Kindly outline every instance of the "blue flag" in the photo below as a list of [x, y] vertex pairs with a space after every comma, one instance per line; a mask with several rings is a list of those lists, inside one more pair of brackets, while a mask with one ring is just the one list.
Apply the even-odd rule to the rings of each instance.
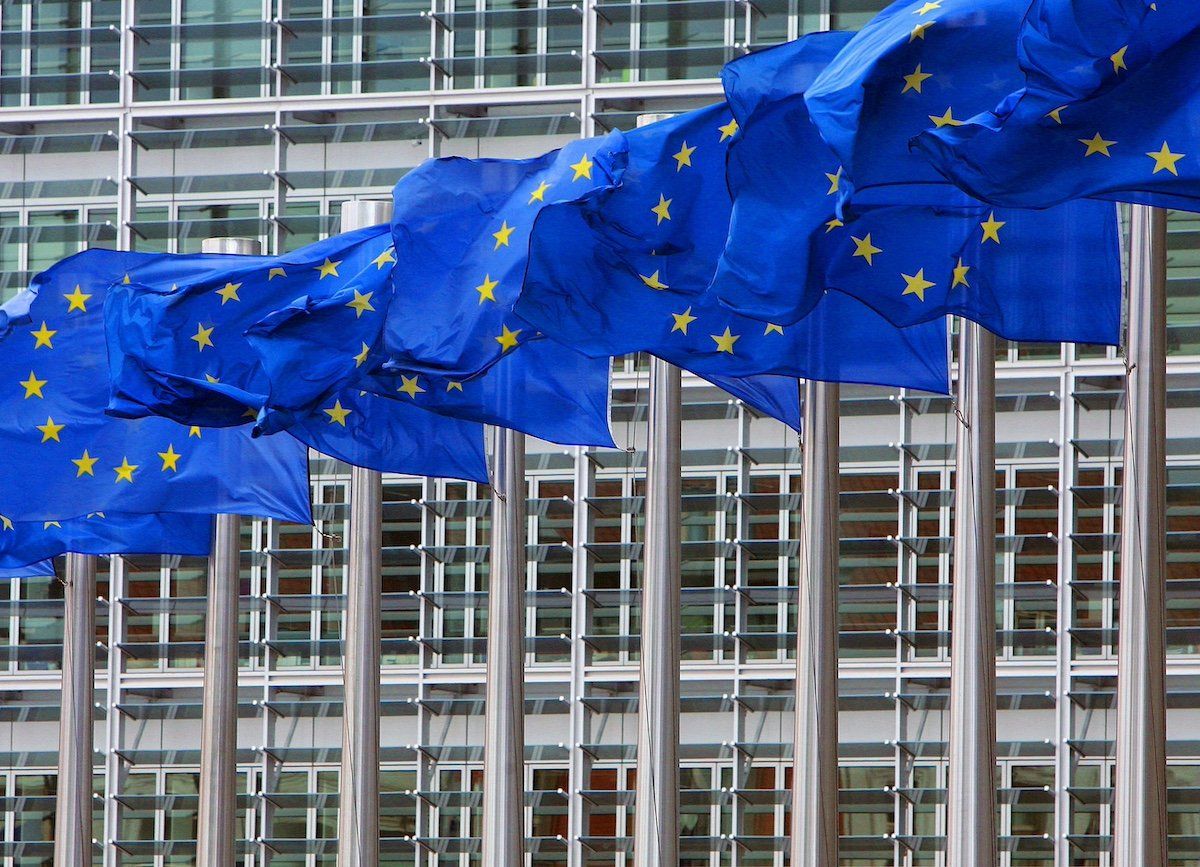
[[[220, 426], [246, 424], [266, 405], [280, 402], [286, 412], [270, 431], [283, 430], [321, 452], [356, 465], [403, 473], [486, 480], [482, 426], [439, 417], [413, 408], [359, 396], [357, 389], [326, 395], [325, 381], [352, 373], [365, 357], [354, 338], [376, 339], [391, 290], [390, 273], [395, 260], [388, 225], [348, 232], [279, 257], [208, 255], [150, 257], [130, 270], [131, 283], [115, 286], [106, 312], [113, 359], [113, 413], [136, 417], [154, 414], [192, 424]], [[265, 316], [304, 317], [308, 309], [330, 303], [344, 313], [339, 332], [312, 331], [282, 367], [261, 357], [248, 335]]]
[[[740, 380], [762, 374], [891, 385], [946, 392], [949, 382], [945, 325], [941, 321], [899, 330], [861, 302], [833, 292], [824, 298], [807, 318], [787, 327], [746, 318], [723, 308], [707, 291], [726, 241], [732, 204], [725, 178], [726, 153], [736, 127], [724, 103], [664, 120], [627, 133], [628, 166], [618, 182], [568, 203], [548, 206], [540, 214], [532, 234], [530, 262], [517, 312], [545, 333], [592, 355], [611, 355], [645, 350], [717, 383], [736, 394]], [[794, 395], [795, 380], [782, 379], [778, 385]]]
[[787, 326], [824, 304], [829, 289], [853, 296], [897, 326], [911, 326], [952, 314], [966, 316], [1007, 339], [1116, 343], [1119, 337], [1121, 276], [1116, 208], [1101, 202], [1074, 202], [1041, 213], [994, 209], [960, 196], [956, 205], [859, 205], [856, 199], [837, 207], [840, 179], [832, 168], [837, 162], [806, 115], [805, 87], [849, 39], [848, 34], [822, 33], [737, 60], [726, 67], [724, 78], [728, 100], [741, 128], [731, 147], [727, 176], [734, 200], [728, 240], [712, 286], [716, 295], [734, 311]]
[[1098, 197], [1165, 207], [1200, 210], [1200, 151], [1194, 145], [1200, 138], [1200, 4], [1189, 2], [1150, 3], [1146, 0], [1077, 0], [1071, 3], [1035, 1], [1020, 35], [1018, 55], [1025, 75], [1024, 85], [991, 111], [982, 113], [960, 126], [927, 131], [915, 140], [918, 148], [940, 172], [978, 198], [1015, 207], [1046, 207], [1075, 197]]
[[870, 202], [891, 204], [940, 204], [961, 202], [961, 196], [921, 154], [910, 152], [909, 139], [928, 129], [946, 129], [992, 107], [1022, 83], [1014, 48], [1020, 23], [1030, 0], [897, 0], [871, 20], [806, 88], [806, 101], [811, 117], [840, 164], [831, 183], [844, 198], [854, 193], [860, 205], [868, 201], [857, 194], [872, 187], [923, 185], [917, 200], [911, 190], [874, 190]]
[[0, 579], [5, 579], [31, 577], [51, 577], [55, 575], [54, 564], [52, 560], [47, 559], [22, 566], [17, 566], [5, 568], [0, 566]]
[[154, 554], [161, 553], [207, 556], [211, 551], [212, 520], [211, 516], [171, 513], [145, 514], [112, 514], [98, 512], [71, 519], [15, 522], [0, 514], [0, 571], [24, 567], [69, 552], [85, 554]]
[[9, 381], [0, 394], [0, 472], [8, 479], [2, 508], [13, 521], [50, 520], [96, 512], [149, 514], [159, 512], [250, 514], [311, 523], [307, 452], [297, 441], [252, 441], [249, 426], [223, 432], [160, 419], [120, 420], [105, 415], [109, 385], [103, 309], [109, 288], [147, 255], [93, 249], [64, 260], [34, 278], [32, 286], [0, 308], [0, 368], [9, 371]]

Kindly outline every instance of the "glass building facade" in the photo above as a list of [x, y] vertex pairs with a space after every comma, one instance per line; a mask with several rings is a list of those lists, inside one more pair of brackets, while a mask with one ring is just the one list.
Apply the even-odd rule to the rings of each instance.
[[[731, 57], [817, 29], [860, 27], [884, 2], [880, 0], [397, 0], [16, 0], [0, 4], [0, 292], [7, 298], [36, 271], [87, 245], [193, 252], [208, 235], [253, 236], [270, 252], [291, 249], [337, 231], [340, 201], [379, 195], [428, 155], [529, 156], [577, 137], [633, 126], [639, 113], [681, 111], [719, 98], [718, 68]], [[998, 350], [997, 565], [1000, 832], [1003, 867], [1107, 867], [1110, 843], [1124, 363], [1105, 347], [1002, 344]], [[685, 378], [681, 829], [686, 867], [786, 864], [800, 459], [796, 436], [690, 376]], [[842, 864], [943, 866], [954, 414], [945, 397], [847, 386], [842, 395], [840, 782]], [[631, 861], [648, 372], [642, 358], [614, 362], [614, 452], [529, 444], [526, 828], [532, 866], [618, 867]], [[384, 484], [383, 853], [388, 865], [478, 865], [489, 491], [475, 484], [390, 476]], [[239, 824], [243, 865], [333, 865], [338, 801], [347, 466], [313, 456], [314, 527], [243, 521]], [[205, 574], [202, 558], [128, 558], [101, 563], [98, 604], [95, 864], [152, 866], [194, 863]], [[1170, 835], [1173, 867], [1200, 864], [1200, 226], [1190, 214], [1171, 215], [1168, 521]], [[51, 864], [63, 592], [56, 579], [15, 579], [0, 588], [9, 601], [0, 625], [0, 865]]]

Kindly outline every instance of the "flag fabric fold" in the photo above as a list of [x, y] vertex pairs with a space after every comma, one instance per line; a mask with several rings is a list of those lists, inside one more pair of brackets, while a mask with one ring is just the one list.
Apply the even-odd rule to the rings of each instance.
[[144, 514], [125, 514], [96, 512], [76, 518], [57, 520], [15, 522], [0, 514], [0, 572], [26, 567], [69, 552], [84, 554], [152, 554], [160, 553], [207, 556], [211, 551], [212, 521], [211, 516], [170, 513]]
[[[733, 204], [729, 235], [711, 288], [723, 304], [738, 313], [787, 326], [798, 323], [814, 311], [831, 290], [852, 296], [898, 327], [912, 326], [951, 314], [966, 316], [1006, 339], [1115, 343], [1119, 339], [1121, 276], [1116, 208], [1103, 202], [1073, 202], [1042, 212], [1000, 210], [954, 192], [954, 204], [860, 204], [860, 196], [837, 202], [843, 178], [834, 170], [838, 162], [807, 115], [806, 90], [825, 63], [849, 50], [857, 37], [824, 32], [734, 61], [723, 74], [728, 100], [740, 127], [729, 154], [728, 175]], [[933, 187], [907, 188], [914, 200]]]
[[[482, 426], [359, 395], [357, 389], [326, 390], [329, 382], [345, 382], [362, 362], [362, 348], [377, 341], [391, 290], [391, 269], [395, 261], [389, 226], [381, 225], [342, 234], [277, 257], [223, 255], [157, 256], [131, 269], [130, 282], [113, 286], [113, 302], [106, 311], [115, 386], [111, 410], [125, 416], [160, 415], [189, 424], [228, 426], [255, 420], [264, 406], [279, 411], [265, 431], [287, 433], [322, 453], [358, 465], [387, 471], [487, 480]], [[340, 313], [337, 330], [305, 329], [302, 341], [287, 343], [286, 363], [278, 364], [281, 353], [260, 354], [254, 336], [265, 323], [280, 322], [285, 335], [298, 330], [290, 326], [324, 305], [334, 305]]]
[[[606, 356], [645, 350], [737, 393], [739, 380], [767, 373], [794, 379], [773, 382], [794, 395], [796, 377], [904, 386], [945, 392], [949, 382], [944, 322], [931, 323], [903, 332], [851, 297], [827, 294], [808, 317], [789, 327], [745, 318], [721, 307], [708, 290], [727, 236], [732, 202], [725, 180], [725, 153], [737, 127], [723, 103], [655, 123], [626, 134], [629, 163], [620, 181], [570, 202], [547, 206], [540, 214], [531, 236], [530, 264], [516, 312], [546, 334], [590, 354]], [[753, 405], [754, 396], [738, 395]], [[854, 342], [839, 338], [854, 333]]]
[[103, 316], [110, 284], [122, 281], [131, 268], [154, 255], [90, 250], [65, 259], [35, 277], [30, 287], [0, 308], [0, 365], [11, 377], [0, 395], [0, 470], [9, 480], [1, 507], [12, 521], [58, 520], [64, 515], [83, 515], [95, 512], [151, 514], [161, 512], [248, 514], [311, 523], [306, 449], [290, 439], [254, 441], [248, 425], [222, 432], [155, 418], [124, 420], [105, 415], [110, 383]]
[[1018, 53], [1025, 81], [997, 106], [957, 126], [924, 131], [915, 141], [916, 148], [940, 173], [976, 197], [1005, 206], [1043, 208], [1074, 198], [1091, 197], [1200, 211], [1200, 152], [1194, 148], [1200, 127], [1200, 5], [1193, 3], [1151, 3], [1146, 0], [1080, 0], [1070, 3], [1035, 1], [1019, 34]]

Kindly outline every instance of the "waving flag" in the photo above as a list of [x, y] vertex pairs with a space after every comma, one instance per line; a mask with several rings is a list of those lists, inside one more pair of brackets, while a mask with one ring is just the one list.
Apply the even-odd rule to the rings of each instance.
[[[363, 361], [360, 347], [376, 340], [391, 290], [390, 275], [395, 259], [387, 225], [345, 233], [279, 257], [212, 255], [146, 257], [131, 267], [129, 283], [115, 286], [106, 313], [113, 358], [113, 412], [128, 416], [160, 415], [193, 425], [245, 425], [280, 392], [303, 395], [304, 411], [287, 413], [271, 430], [283, 430], [323, 453], [357, 465], [397, 472], [486, 480], [482, 427], [385, 401], [376, 401], [348, 389], [326, 396], [324, 381], [348, 376]], [[267, 369], [246, 333], [280, 308], [297, 316], [326, 302], [345, 312], [337, 332], [315, 331], [284, 368]]]
[[856, 198], [838, 208], [839, 175], [832, 168], [837, 162], [808, 118], [804, 92], [823, 67], [856, 41], [845, 34], [823, 32], [734, 61], [723, 72], [727, 98], [741, 129], [732, 143], [727, 172], [733, 205], [728, 239], [712, 285], [714, 293], [734, 312], [788, 326], [826, 303], [826, 289], [851, 295], [897, 326], [910, 326], [952, 314], [968, 317], [1007, 339], [1116, 343], [1119, 338], [1121, 275], [1115, 207], [1101, 202], [1074, 202], [1043, 212], [1005, 211], [957, 196], [958, 203], [942, 205], [859, 205]]
[[31, 577], [51, 577], [55, 575], [54, 565], [53, 561], [47, 559], [21, 566], [7, 567], [0, 567], [0, 579], [5, 579]]
[[[1023, 83], [1015, 52], [1017, 32], [1030, 0], [899, 0], [890, 5], [855, 35], [806, 89], [806, 101], [812, 119], [839, 162], [832, 184], [843, 197], [877, 187], [924, 185], [916, 204], [958, 203], [962, 197], [922, 155], [910, 152], [909, 140], [925, 130], [951, 128], [982, 111], [988, 110]], [[870, 201], [901, 205], [911, 201], [912, 190], [899, 190], [896, 194], [876, 189]], [[859, 196], [859, 205], [869, 201]]]
[[918, 148], [940, 172], [978, 198], [1013, 207], [1045, 207], [1073, 198], [1089, 196], [1188, 210], [1200, 210], [1200, 89], [1200, 4], [1184, 2], [1151, 3], [1147, 0], [1077, 0], [1071, 3], [1037, 1], [1020, 32], [1019, 53], [1025, 84], [992, 111], [982, 113], [958, 127], [928, 130], [915, 140]]
[[0, 308], [0, 367], [8, 372], [9, 381], [0, 392], [0, 470], [8, 480], [1, 508], [12, 521], [49, 520], [95, 512], [150, 514], [164, 512], [252, 514], [311, 523], [306, 448], [292, 440], [252, 441], [248, 426], [222, 432], [160, 419], [120, 420], [105, 415], [109, 383], [103, 315], [108, 288], [147, 256], [94, 249], [68, 258], [35, 277], [32, 286]]
[[[611, 355], [645, 350], [711, 380], [736, 394], [741, 379], [763, 374], [904, 386], [945, 392], [949, 383], [944, 321], [899, 330], [859, 301], [836, 293], [826, 296], [808, 317], [790, 326], [755, 321], [723, 309], [707, 290], [726, 240], [732, 204], [725, 179], [725, 157], [736, 126], [723, 103], [655, 123], [626, 134], [630, 162], [619, 182], [569, 203], [548, 206], [540, 214], [531, 238], [530, 263], [517, 313], [551, 336], [590, 354]], [[794, 380], [780, 386], [796, 393]]]
[[212, 521], [210, 516], [171, 513], [149, 514], [112, 514], [96, 512], [73, 519], [15, 522], [0, 514], [0, 572], [27, 566], [70, 552], [85, 554], [144, 554], [165, 553], [185, 555], [208, 555], [211, 549]]

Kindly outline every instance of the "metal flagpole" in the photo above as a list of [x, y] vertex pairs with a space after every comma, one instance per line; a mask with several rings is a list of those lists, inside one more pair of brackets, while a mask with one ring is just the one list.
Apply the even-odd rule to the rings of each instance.
[[[337, 860], [339, 867], [377, 867], [379, 860], [379, 778], [382, 569], [382, 477], [380, 472], [353, 466], [351, 473], [348, 556], [346, 575], [346, 611], [344, 625], [344, 690]], [[345, 232], [390, 221], [392, 210], [391, 200], [355, 200], [342, 203], [341, 228]]]
[[948, 752], [947, 837], [947, 863], [962, 867], [995, 867], [998, 859], [994, 776], [996, 764], [995, 617], [995, 343], [994, 334], [975, 323], [963, 319], [959, 355], [957, 452], [956, 456], [951, 649], [950, 722]]
[[680, 680], [681, 422], [681, 375], [678, 368], [657, 358], [651, 358], [645, 509], [645, 534], [641, 600], [641, 647], [635, 809], [634, 867], [656, 867], [679, 862], [679, 821], [678, 817]]
[[[681, 630], [681, 374], [679, 368], [652, 356], [650, 372], [644, 550], [641, 601], [641, 631], [634, 845], [634, 867], [658, 867], [679, 862], [679, 745]], [[643, 114], [638, 117], [639, 128], [667, 118], [672, 114]]]
[[798, 574], [795, 736], [794, 744], [791, 863], [808, 867], [838, 867], [838, 617], [837, 602], [839, 555], [839, 385], [806, 380], [802, 387], [803, 413], [802, 496]]
[[482, 863], [494, 867], [524, 867], [524, 777], [524, 670], [526, 541], [525, 438], [522, 433], [499, 427], [491, 428], [493, 465], [490, 564], [488, 588], [488, 616], [482, 817]]
[[1113, 805], [1113, 867], [1167, 864], [1167, 821], [1164, 624], [1165, 620], [1165, 479], [1166, 213], [1163, 209], [1132, 206], [1128, 328], [1126, 355], [1127, 370], [1122, 504], [1120, 610], [1117, 695], [1116, 772]]
[[[240, 591], [240, 518], [235, 515], [216, 515], [212, 554], [209, 561], [209, 581], [206, 608], [198, 825], [197, 864], [206, 867], [231, 864], [235, 862], [236, 816], [237, 697], [239, 652], [238, 606]], [[202, 252], [252, 255], [260, 253], [259, 241], [247, 238], [209, 238], [202, 241]]]
[[69, 553], [66, 558], [58, 779], [56, 792], [54, 862], [58, 865], [86, 865], [92, 863], [92, 814], [93, 776], [96, 576], [97, 562], [94, 556]]

